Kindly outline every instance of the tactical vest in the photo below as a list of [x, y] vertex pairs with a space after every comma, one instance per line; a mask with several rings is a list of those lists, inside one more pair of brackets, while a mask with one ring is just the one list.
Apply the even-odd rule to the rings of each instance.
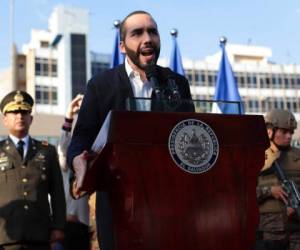
[[300, 184], [300, 149], [292, 147], [287, 151], [286, 152], [282, 152], [280, 157], [278, 160], [279, 164], [281, 165], [283, 170], [287, 177], [288, 178], [294, 181], [298, 188], [299, 190]]
[[[292, 147], [286, 151], [282, 151], [281, 153], [270, 151], [270, 148], [266, 152], [266, 162], [260, 175], [258, 179], [258, 186], [265, 186], [270, 187], [275, 185], [279, 185], [281, 184], [277, 177], [275, 173], [270, 172], [269, 169], [275, 159], [276, 160], [278, 157], [278, 162], [282, 168], [287, 177], [295, 182], [299, 190], [300, 184], [300, 150], [296, 148]], [[260, 213], [266, 213], [285, 212], [286, 210], [285, 205], [282, 201], [274, 199], [275, 198], [270, 197], [263, 202], [259, 205], [259, 209]]]

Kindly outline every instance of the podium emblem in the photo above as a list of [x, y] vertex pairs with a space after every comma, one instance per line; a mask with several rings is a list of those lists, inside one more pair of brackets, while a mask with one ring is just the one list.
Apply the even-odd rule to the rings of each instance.
[[193, 119], [188, 119], [180, 122], [173, 128], [170, 134], [168, 143], [170, 155], [178, 167], [187, 172], [194, 174], [198, 174], [203, 173], [211, 169], [214, 165], [218, 157], [219, 151], [219, 145], [218, 140], [214, 132], [209, 125], [199, 120]]

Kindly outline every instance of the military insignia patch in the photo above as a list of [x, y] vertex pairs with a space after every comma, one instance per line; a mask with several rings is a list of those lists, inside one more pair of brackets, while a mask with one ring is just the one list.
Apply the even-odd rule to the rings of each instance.
[[22, 94], [21, 95], [20, 91], [17, 91], [16, 96], [15, 94], [14, 99], [16, 103], [20, 103], [23, 102], [24, 98]]
[[11, 163], [9, 162], [9, 158], [6, 156], [1, 156], [0, 159], [0, 170], [3, 171], [10, 169], [13, 167]]
[[43, 153], [38, 153], [38, 154], [35, 159], [35, 161], [41, 162], [45, 162], [46, 158], [45, 160], [45, 155], [41, 154]]
[[9, 160], [10, 159], [6, 156], [1, 154], [0, 157], [0, 163], [4, 162], [8, 162]]
[[170, 134], [168, 143], [170, 155], [178, 167], [187, 172], [194, 174], [199, 174], [207, 171], [211, 169], [215, 163], [218, 157], [219, 151], [219, 145], [218, 140], [213, 130], [205, 123], [199, 120], [193, 119], [188, 119], [180, 122], [174, 127]]
[[44, 155], [40, 153], [37, 157], [39, 160], [44, 160], [45, 158], [45, 156]]

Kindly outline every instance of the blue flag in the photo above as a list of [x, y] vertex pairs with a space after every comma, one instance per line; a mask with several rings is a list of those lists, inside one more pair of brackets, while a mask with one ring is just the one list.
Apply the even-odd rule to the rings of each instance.
[[116, 27], [116, 33], [114, 45], [112, 56], [111, 63], [110, 67], [113, 68], [123, 63], [124, 61], [124, 56], [121, 52], [119, 47], [120, 41], [120, 34], [119, 29], [120, 28]]
[[177, 42], [177, 29], [176, 31], [175, 29], [171, 31], [171, 34], [173, 38], [173, 47], [170, 60], [170, 64], [169, 67], [175, 72], [184, 76], [184, 68], [183, 68], [181, 55]]
[[240, 95], [239, 96], [238, 86], [236, 80], [226, 53], [225, 46], [226, 40], [220, 42], [222, 52], [220, 65], [216, 84], [215, 95], [214, 100], [219, 101], [238, 101], [240, 105], [236, 103], [226, 103], [218, 102], [217, 105], [220, 111], [225, 114], [243, 114], [244, 111]]

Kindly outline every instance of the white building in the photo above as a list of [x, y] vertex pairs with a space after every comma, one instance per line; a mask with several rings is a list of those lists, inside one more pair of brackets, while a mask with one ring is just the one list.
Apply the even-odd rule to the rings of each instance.
[[84, 92], [86, 82], [90, 75], [89, 50], [88, 43], [89, 21], [89, 15], [87, 10], [59, 5], [54, 10], [50, 17], [48, 30], [32, 30], [31, 35], [30, 42], [23, 46], [23, 52], [26, 57], [26, 90], [35, 97], [36, 102], [35, 109], [37, 113], [60, 114], [64, 114], [66, 106], [76, 94]]
[[[299, 101], [300, 93], [300, 65], [286, 65], [270, 62], [270, 57], [272, 56], [272, 52], [269, 48], [257, 46], [228, 44], [226, 47], [227, 54], [235, 75], [238, 84], [239, 92], [244, 103], [245, 110], [247, 114], [263, 114], [272, 108], [282, 108], [287, 109], [295, 113], [297, 120], [300, 120], [300, 105]], [[205, 60], [195, 60], [183, 59], [183, 65], [185, 69], [185, 76], [188, 78], [191, 85], [191, 91], [194, 99], [207, 100], [213, 100], [215, 92], [216, 80], [221, 57], [221, 51], [212, 56], [208, 56]], [[163, 65], [169, 65], [166, 59], [159, 62]], [[211, 103], [209, 103], [206, 108], [207, 112], [211, 110]]]

